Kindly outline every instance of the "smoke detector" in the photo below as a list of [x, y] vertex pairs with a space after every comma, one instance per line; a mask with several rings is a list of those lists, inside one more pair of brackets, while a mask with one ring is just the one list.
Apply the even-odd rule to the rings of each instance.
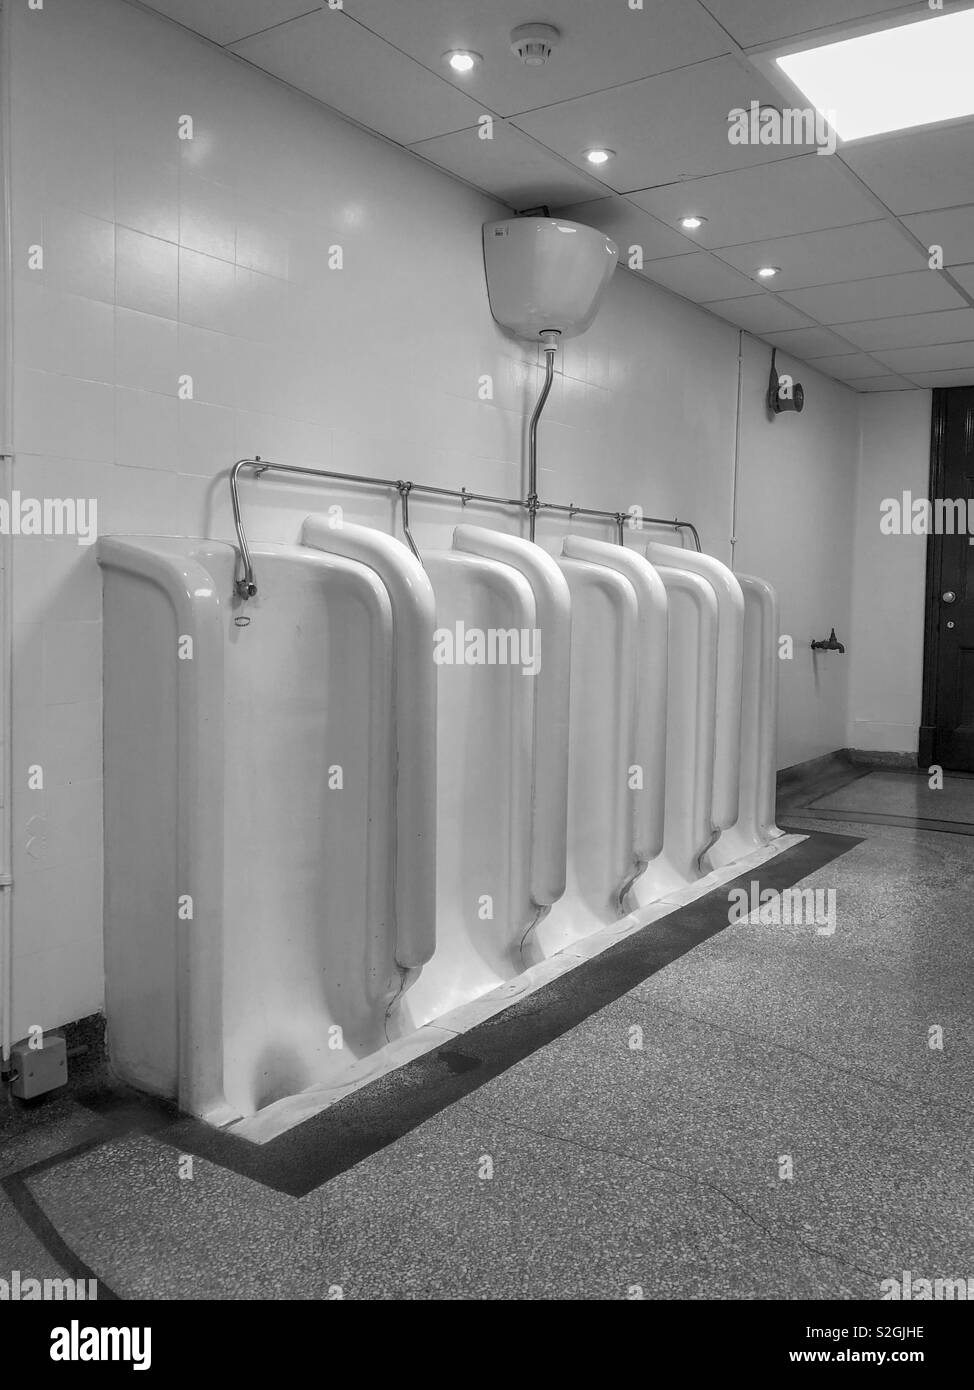
[[519, 26], [512, 30], [510, 37], [512, 50], [520, 59], [523, 64], [530, 66], [540, 66], [546, 63], [560, 37], [560, 31], [552, 25], [537, 23], [531, 23]]

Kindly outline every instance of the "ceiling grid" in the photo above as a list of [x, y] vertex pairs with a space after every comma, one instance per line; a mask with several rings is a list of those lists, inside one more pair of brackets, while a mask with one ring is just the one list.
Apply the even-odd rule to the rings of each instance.
[[[780, 109], [789, 100], [769, 77], [768, 55], [777, 47], [843, 36], [847, 25], [880, 26], [919, 18], [917, 4], [891, 0], [654, 0], [635, 10], [624, 0], [547, 0], [539, 13], [518, 0], [344, 0], [341, 10], [303, 0], [141, 0], [141, 7], [156, 10], [515, 209], [538, 206], [597, 225], [625, 248], [640, 244], [645, 261], [638, 273], [863, 392], [974, 381], [974, 119], [842, 143], [834, 154], [821, 155], [811, 146], [730, 144], [726, 114], [753, 101]], [[528, 68], [510, 50], [510, 29], [537, 19], [557, 26], [562, 36], [546, 65]], [[455, 48], [474, 51], [481, 59], [468, 74], [453, 74], [442, 57]], [[594, 146], [616, 152], [598, 171], [584, 157]], [[944, 268], [930, 269], [928, 247], [944, 244]], [[780, 267], [772, 289], [754, 277], [766, 265]], [[493, 141], [478, 138], [482, 115], [493, 118]], [[690, 213], [706, 220], [692, 233], [678, 225]], [[973, 8], [974, 0], [947, 1], [945, 11]]]

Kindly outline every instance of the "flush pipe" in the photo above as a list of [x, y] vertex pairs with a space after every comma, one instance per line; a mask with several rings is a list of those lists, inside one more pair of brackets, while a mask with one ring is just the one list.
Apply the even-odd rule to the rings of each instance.
[[538, 460], [537, 443], [538, 425], [553, 384], [555, 354], [558, 349], [559, 330], [543, 330], [540, 335], [546, 359], [545, 382], [531, 418], [529, 433], [529, 464], [528, 495], [526, 501], [529, 517], [529, 538], [534, 543], [536, 528], [536, 516], [539, 508], [538, 483]]
[[739, 486], [742, 426], [743, 379], [744, 359], [743, 352], [744, 330], [739, 330], [738, 337], [737, 374], [737, 391], [735, 437], [731, 508], [730, 567], [734, 571], [737, 539], [738, 494]]
[[[404, 533], [414, 555], [421, 559], [409, 527], [409, 495], [414, 494], [460, 500], [462, 508], [475, 502], [522, 511], [531, 510], [525, 498], [509, 498], [473, 492], [464, 487], [453, 489], [405, 480], [395, 480], [299, 465], [290, 465], [256, 457], [238, 459], [228, 473], [231, 505], [238, 546], [238, 564], [242, 572], [233, 585], [237, 594], [243, 600], [253, 599], [258, 593], [253, 560], [242, 517], [238, 479], [246, 469], [257, 478], [268, 472], [274, 472], [396, 490], [405, 504], [402, 517]], [[534, 510], [549, 510], [572, 518], [580, 516], [612, 522], [616, 525], [618, 543], [623, 544], [628, 513], [582, 507], [571, 504], [538, 501]], [[687, 521], [643, 515], [644, 524], [670, 527], [679, 533], [688, 532], [698, 553], [702, 550], [699, 534], [694, 524]]]

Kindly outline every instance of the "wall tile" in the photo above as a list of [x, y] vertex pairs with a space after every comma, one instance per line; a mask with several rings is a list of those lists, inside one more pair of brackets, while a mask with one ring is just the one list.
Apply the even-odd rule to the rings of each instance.
[[14, 402], [15, 443], [17, 450], [29, 454], [48, 454], [66, 458], [111, 459], [114, 453], [113, 432], [113, 388], [108, 385], [18, 367], [15, 373]]
[[178, 307], [178, 248], [171, 242], [120, 226], [117, 230], [116, 253], [116, 303], [121, 306], [166, 318], [176, 319]]
[[178, 330], [178, 369], [180, 375], [189, 374], [193, 380], [193, 399], [210, 404], [232, 407], [237, 403], [238, 395], [237, 385], [239, 353], [242, 345], [232, 336], [181, 323]]
[[108, 383], [114, 381], [114, 317], [111, 305], [52, 288], [38, 280], [22, 279], [16, 283], [14, 290], [14, 361], [20, 365], [32, 369]]
[[184, 169], [180, 174], [179, 241], [181, 246], [230, 262], [234, 261], [236, 253], [236, 224], [237, 212], [236, 195], [233, 188], [198, 176]]
[[233, 409], [196, 401], [179, 401], [178, 406], [178, 472], [211, 478], [230, 467], [235, 460], [235, 421]]
[[[23, 624], [37, 623], [56, 617], [69, 621], [99, 620], [101, 616], [102, 601], [100, 572], [95, 563], [94, 547], [80, 546], [75, 538], [54, 538], [16, 537], [13, 541], [13, 562], [14, 568], [13, 601], [15, 621]], [[22, 477], [25, 462], [28, 468], [33, 461], [21, 456], [17, 485], [46, 494], [45, 478], [36, 476], [28, 482]], [[72, 481], [75, 485], [72, 494], [87, 496], [84, 464], [74, 463]], [[30, 689], [35, 688], [34, 679], [19, 665], [16, 679]], [[55, 463], [59, 471], [64, 464], [58, 459]]]
[[168, 241], [177, 241], [179, 234], [179, 166], [175, 159], [153, 159], [136, 146], [127, 146], [116, 150], [115, 169], [115, 192], [116, 218], [118, 225]]
[[286, 281], [238, 265], [235, 269], [233, 331], [242, 337], [263, 342], [279, 341], [286, 335], [288, 298]]
[[291, 220], [288, 214], [242, 198], [238, 204], [236, 258], [238, 264], [267, 275], [286, 279], [288, 274], [289, 240]]
[[173, 320], [121, 307], [115, 310], [116, 335], [115, 352], [115, 380], [119, 386], [141, 389], [169, 395], [177, 395], [179, 377], [185, 370], [179, 358], [177, 339], [177, 323]]
[[116, 392], [115, 427], [115, 457], [118, 464], [127, 467], [178, 471], [178, 402], [176, 398], [146, 391], [118, 387]]
[[179, 315], [180, 322], [223, 333], [233, 333], [236, 327], [237, 313], [235, 301], [235, 267], [231, 263], [184, 248], [179, 249]]
[[43, 278], [44, 284], [74, 294], [112, 302], [114, 294], [115, 254], [115, 233], [113, 224], [64, 207], [48, 205], [43, 216], [42, 240], [44, 251], [44, 269], [30, 273]]

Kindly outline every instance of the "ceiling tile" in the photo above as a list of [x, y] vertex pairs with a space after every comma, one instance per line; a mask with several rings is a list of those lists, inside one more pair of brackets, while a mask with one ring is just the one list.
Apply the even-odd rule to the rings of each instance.
[[775, 297], [762, 290], [747, 296], [704, 303], [705, 307], [713, 313], [756, 335], [763, 335], [770, 332], [809, 326], [810, 321], [807, 317]]
[[513, 127], [495, 121], [492, 140], [480, 139], [479, 128], [455, 132], [411, 145], [416, 153], [491, 194], [516, 209], [521, 210], [544, 204], [555, 207], [588, 199], [604, 200], [604, 188]]
[[173, 19], [220, 44], [226, 45], [270, 27], [314, 11], [321, 7], [312, 0], [146, 0], [149, 7]]
[[942, 276], [927, 269], [893, 276], [877, 276], [867, 279], [786, 292], [784, 296], [788, 301], [822, 323], [834, 324], [903, 315], [930, 313], [937, 310], [960, 308], [964, 301]]
[[842, 324], [841, 335], [866, 351], [906, 347], [923, 346], [949, 342], [974, 341], [974, 308], [964, 308], [936, 313], [916, 314], [875, 319], [870, 321]]
[[974, 369], [974, 341], [967, 342], [875, 351], [874, 355], [898, 373], [929, 372], [947, 370]]
[[947, 388], [974, 385], [974, 369], [964, 369], [952, 371], [944, 371], [925, 373], [911, 373], [911, 380], [918, 386], [924, 388]]
[[645, 212], [633, 206], [620, 195], [594, 201], [557, 208], [558, 215], [596, 227], [617, 242], [621, 256], [627, 259], [630, 248], [641, 247], [644, 261], [694, 253], [694, 248], [688, 239], [657, 222]]
[[881, 139], [842, 147], [841, 157], [894, 213], [902, 214], [966, 204], [974, 200], [974, 126], [970, 122], [939, 129], [895, 134]]
[[715, 17], [742, 46], [753, 46], [806, 33], [831, 25], [841, 24], [900, 9], [915, 13], [916, 5], [905, 5], [903, 0], [708, 0], [708, 7]]
[[[974, 261], [974, 206], [967, 206], [903, 217], [903, 222], [928, 247], [935, 245], [942, 247], [945, 266], [949, 267]], [[974, 165], [974, 135], [972, 135], [970, 157]]]
[[443, 133], [477, 125], [482, 106], [349, 18], [344, 12], [324, 9], [233, 45], [232, 51], [326, 103], [364, 125], [402, 144], [411, 144]]
[[[588, 0], [547, 0], [537, 14], [526, 8], [521, 0], [361, 0], [343, 0], [346, 13], [435, 71], [441, 70], [443, 53], [463, 47], [479, 53], [484, 61], [468, 75], [450, 80], [495, 112], [504, 116], [532, 110], [728, 53], [731, 44], [695, 0], [644, 0], [642, 10], [631, 9], [624, 2], [615, 4], [610, 17], [603, 6]], [[510, 49], [510, 30], [533, 19], [553, 24], [562, 34], [550, 60], [542, 67], [526, 67]]]
[[778, 266], [781, 272], [773, 279], [776, 292], [926, 268], [926, 260], [901, 232], [888, 222], [881, 220], [784, 238], [765, 240], [738, 247], [725, 248], [718, 253], [722, 259], [750, 275], [760, 266]]
[[873, 392], [896, 391], [915, 389], [912, 381], [897, 375], [890, 375], [879, 377], [858, 379], [851, 384], [858, 392]]
[[739, 296], [747, 291], [748, 282], [735, 272], [703, 252], [696, 253], [647, 262], [643, 274], [654, 281], [699, 304], [709, 300]]
[[887, 375], [889, 370], [864, 353], [854, 353], [816, 357], [812, 363], [815, 369], [845, 381], [856, 381], [864, 378]]
[[825, 328], [811, 327], [766, 334], [767, 341], [804, 361], [809, 361], [817, 357], [841, 355], [845, 352], [852, 352], [851, 347], [835, 334]]
[[692, 213], [708, 219], [692, 236], [703, 246], [717, 248], [750, 241], [874, 220], [878, 214], [875, 205], [838, 161], [812, 153], [704, 178], [631, 193], [631, 200], [674, 227], [682, 217]]
[[620, 193], [765, 162], [798, 152], [799, 146], [732, 145], [728, 138], [728, 113], [735, 108], [747, 108], [751, 100], [771, 104], [776, 94], [762, 76], [748, 72], [736, 58], [724, 57], [516, 117], [516, 124], [575, 163], [583, 164], [585, 150], [602, 145], [615, 151], [617, 157], [599, 171], [602, 180]]

